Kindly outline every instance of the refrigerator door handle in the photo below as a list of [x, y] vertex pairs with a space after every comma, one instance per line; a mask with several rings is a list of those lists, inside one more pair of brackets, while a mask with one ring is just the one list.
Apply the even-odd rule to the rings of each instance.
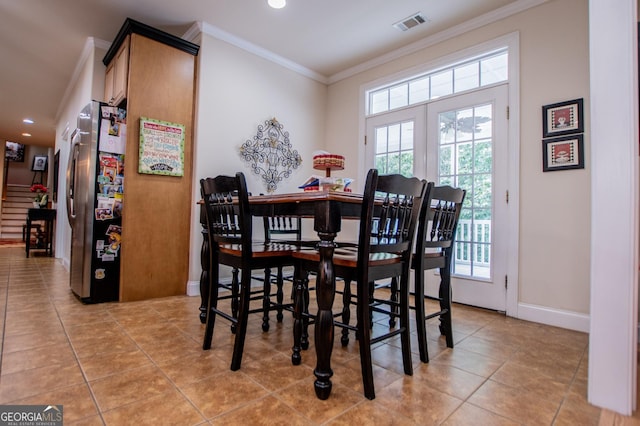
[[79, 129], [75, 129], [72, 135], [72, 145], [70, 150], [69, 159], [67, 167], [66, 180], [66, 193], [67, 215], [70, 226], [73, 227], [76, 216], [74, 197], [75, 199], [75, 191], [77, 174], [76, 172], [80, 140], [81, 138]]

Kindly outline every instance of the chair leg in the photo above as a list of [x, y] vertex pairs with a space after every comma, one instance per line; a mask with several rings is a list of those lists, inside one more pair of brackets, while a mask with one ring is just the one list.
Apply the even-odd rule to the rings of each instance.
[[262, 330], [266, 333], [269, 329], [269, 321], [270, 301], [271, 279], [271, 269], [266, 267], [264, 271], [263, 292], [263, 315]]
[[203, 350], [209, 350], [211, 347], [216, 315], [214, 311], [217, 307], [219, 290], [218, 286], [219, 274], [219, 265], [216, 259], [210, 259], [211, 270], [208, 276], [208, 296], [205, 332], [203, 342]]
[[[348, 325], [350, 320], [351, 293], [351, 280], [345, 279], [344, 280], [343, 298], [342, 321], [345, 325]], [[346, 328], [342, 328], [341, 334], [341, 343], [343, 347], [347, 346], [349, 342], [349, 330]]]
[[[231, 305], [231, 309], [233, 318], [238, 318], [238, 300], [239, 294], [238, 290], [240, 286], [238, 276], [239, 276], [239, 272], [238, 268], [233, 268], [232, 272], [231, 293], [232, 291]], [[231, 327], [231, 331], [234, 335], [236, 332], [236, 324], [232, 322]]]
[[400, 298], [399, 309], [401, 333], [401, 342], [403, 361], [404, 373], [407, 375], [413, 375], [413, 370], [410, 337], [409, 312], [410, 311], [409, 298], [409, 271], [407, 270], [400, 279]]
[[441, 281], [439, 289], [440, 309], [444, 312], [440, 317], [440, 326], [439, 326], [441, 334], [445, 336], [447, 347], [452, 348], [454, 347], [453, 338], [452, 323], [451, 300], [450, 269], [448, 265], [447, 267], [440, 270], [441, 277]]
[[424, 270], [418, 267], [415, 271], [415, 296], [416, 330], [418, 341], [420, 359], [424, 364], [429, 362], [426, 333], [424, 297]]
[[391, 279], [390, 288], [391, 293], [390, 296], [390, 300], [392, 303], [390, 306], [389, 327], [393, 328], [397, 324], [395, 319], [398, 314], [397, 301], [398, 303], [398, 281], [396, 276]]
[[302, 305], [304, 314], [302, 318], [301, 348], [306, 351], [309, 347], [309, 335], [308, 330], [309, 320], [308, 316], [309, 312], [309, 286], [308, 271], [303, 271], [302, 280], [303, 285], [302, 290]]
[[231, 370], [236, 372], [239, 368], [240, 370], [245, 340], [247, 327], [250, 298], [251, 275], [250, 270], [244, 270], [241, 277], [240, 294], [239, 301], [238, 320], [231, 365]]
[[283, 304], [284, 300], [283, 289], [284, 282], [283, 273], [283, 267], [278, 265], [276, 279], [277, 291], [276, 295], [277, 309], [277, 321], [282, 323], [283, 319]]
[[371, 400], [375, 398], [375, 391], [373, 377], [373, 369], [371, 353], [371, 327], [369, 303], [370, 297], [370, 282], [358, 283], [357, 324], [357, 335], [359, 342], [359, 347], [361, 363], [361, 371], [365, 397]]
[[293, 343], [291, 360], [293, 365], [299, 365], [301, 362], [302, 336], [304, 326], [303, 323], [304, 297], [304, 286], [305, 281], [300, 268], [296, 266], [294, 274], [294, 279], [293, 283], [294, 291], [294, 310], [293, 315], [294, 319], [293, 326]]

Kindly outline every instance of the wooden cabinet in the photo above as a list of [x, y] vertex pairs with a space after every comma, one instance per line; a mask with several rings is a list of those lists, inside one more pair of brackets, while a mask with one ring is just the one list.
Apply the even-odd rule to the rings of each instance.
[[105, 77], [105, 82], [104, 101], [112, 105], [120, 105], [127, 95], [128, 76], [129, 68], [129, 48], [130, 36], [127, 36], [117, 52], [107, 67]]
[[[119, 300], [122, 302], [185, 294], [189, 269], [191, 214], [194, 193], [192, 173], [193, 155], [193, 132], [196, 74], [197, 45], [128, 18], [103, 60], [109, 73], [107, 81], [112, 80], [114, 104], [125, 107], [127, 112], [126, 163], [126, 182], [122, 216], [120, 284]], [[177, 123], [185, 126], [184, 138], [183, 176], [167, 176], [138, 173], [140, 126], [140, 117]], [[122, 82], [125, 102], [120, 101], [116, 88]], [[119, 55], [123, 61], [120, 69]], [[124, 81], [118, 78], [125, 75]]]

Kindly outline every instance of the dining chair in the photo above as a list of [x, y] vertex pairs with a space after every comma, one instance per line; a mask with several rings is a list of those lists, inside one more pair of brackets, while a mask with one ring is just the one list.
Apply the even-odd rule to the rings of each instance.
[[[424, 200], [418, 224], [415, 255], [413, 255], [411, 266], [415, 274], [415, 298], [416, 328], [418, 339], [420, 358], [422, 362], [429, 363], [426, 329], [426, 320], [438, 317], [440, 321], [439, 327], [441, 335], [445, 336], [447, 347], [453, 348], [452, 308], [451, 273], [457, 227], [466, 193], [463, 189], [446, 186], [435, 186]], [[440, 277], [438, 296], [425, 295], [425, 271], [438, 268]], [[425, 299], [435, 300], [439, 302], [439, 310], [426, 315]]]
[[[302, 218], [289, 216], [274, 215], [263, 217], [263, 224], [265, 243], [274, 243], [287, 244], [297, 248], [306, 247], [314, 247], [318, 240], [310, 239], [304, 239], [302, 235]], [[277, 317], [278, 322], [282, 321], [284, 307], [292, 305], [290, 304], [283, 304], [284, 294], [283, 288], [285, 281], [293, 284], [293, 273], [284, 274], [284, 268], [288, 266], [293, 266], [293, 262], [289, 264], [280, 264], [276, 265], [276, 271], [274, 274], [269, 266], [265, 270], [264, 277], [254, 276], [255, 280], [261, 281], [270, 277], [271, 283], [276, 285], [276, 295]]]
[[[247, 327], [248, 314], [259, 312], [263, 314], [263, 330], [265, 330], [265, 315], [270, 310], [281, 308], [278, 304], [270, 301], [270, 277], [264, 280], [262, 291], [251, 289], [251, 271], [269, 268], [291, 263], [291, 255], [295, 247], [285, 243], [275, 242], [264, 242], [256, 243], [252, 241], [252, 219], [249, 208], [248, 193], [244, 174], [239, 172], [234, 176], [218, 176], [214, 178], [200, 179], [201, 193], [204, 203], [209, 243], [209, 254], [208, 295], [206, 325], [202, 349], [207, 350], [211, 348], [213, 334], [216, 317], [219, 316], [231, 322], [235, 329], [235, 339], [231, 367], [231, 371], [240, 369]], [[219, 277], [220, 265], [225, 265], [240, 271], [240, 280], [235, 272], [231, 286], [220, 283]], [[231, 298], [231, 312], [218, 308], [218, 301]], [[250, 309], [250, 301], [259, 299], [263, 302], [260, 308]], [[220, 295], [221, 289], [226, 294]]]
[[[399, 175], [378, 175], [377, 169], [371, 169], [366, 178], [359, 229], [357, 250], [350, 248], [339, 248], [334, 251], [333, 260], [335, 276], [357, 284], [356, 305], [356, 326], [337, 321], [334, 325], [355, 331], [359, 346], [364, 394], [369, 399], [375, 399], [371, 345], [400, 334], [404, 373], [410, 376], [413, 372], [411, 357], [409, 321], [409, 275], [413, 241], [418, 216], [426, 188], [426, 183], [416, 178], [409, 178]], [[398, 303], [399, 327], [386, 333], [371, 337], [370, 297], [372, 284], [375, 280], [400, 276]], [[296, 296], [294, 300], [294, 345], [292, 359], [293, 364], [300, 363], [301, 336], [311, 317], [307, 311], [309, 298], [306, 271], [318, 269], [319, 255], [318, 250], [302, 250], [292, 253], [296, 263]]]

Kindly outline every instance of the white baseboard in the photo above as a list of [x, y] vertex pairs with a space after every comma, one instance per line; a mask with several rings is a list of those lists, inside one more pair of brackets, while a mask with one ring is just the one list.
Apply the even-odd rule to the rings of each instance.
[[590, 316], [585, 314], [557, 309], [541, 306], [522, 303], [518, 303], [518, 307], [517, 318], [530, 321], [582, 332], [589, 333], [590, 327]]
[[200, 296], [200, 282], [198, 281], [188, 281], [187, 286], [186, 292], [187, 296]]

